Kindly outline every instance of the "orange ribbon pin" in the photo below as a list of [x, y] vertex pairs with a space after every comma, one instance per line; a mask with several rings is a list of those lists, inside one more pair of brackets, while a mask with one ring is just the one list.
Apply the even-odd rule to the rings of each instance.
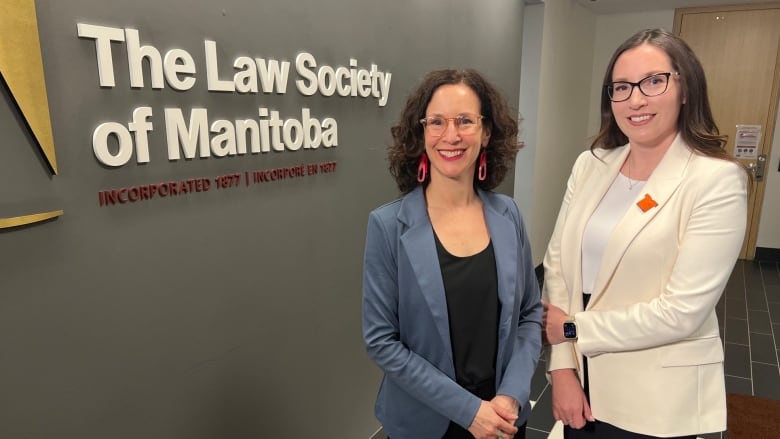
[[646, 212], [652, 208], [658, 206], [657, 202], [651, 198], [649, 194], [645, 194], [644, 198], [638, 202], [637, 203], [638, 207], [644, 212]]

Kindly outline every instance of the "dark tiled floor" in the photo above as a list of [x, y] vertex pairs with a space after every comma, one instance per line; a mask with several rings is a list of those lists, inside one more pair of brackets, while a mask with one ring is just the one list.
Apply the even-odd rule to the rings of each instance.
[[725, 332], [725, 361], [727, 380], [727, 391], [780, 400], [780, 374], [778, 366], [778, 351], [780, 351], [780, 268], [777, 263], [772, 262], [738, 261], [725, 292], [724, 297], [719, 304], [719, 317], [725, 314], [725, 320], [721, 319]]
[[[717, 312], [721, 328], [721, 335], [724, 341], [726, 384], [727, 392], [751, 395], [780, 400], [780, 369], [778, 361], [780, 354], [780, 265], [772, 262], [738, 261], [723, 295], [717, 306]], [[545, 363], [541, 361], [532, 385], [532, 400], [536, 401], [528, 426], [530, 439], [543, 438], [560, 438], [560, 424], [556, 425], [551, 413], [550, 389], [544, 378]], [[721, 433], [701, 436], [706, 439], [720, 439]]]

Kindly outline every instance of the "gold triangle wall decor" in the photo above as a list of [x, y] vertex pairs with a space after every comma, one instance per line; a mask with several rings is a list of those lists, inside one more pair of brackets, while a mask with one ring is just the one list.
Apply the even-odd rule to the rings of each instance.
[[43, 67], [36, 12], [34, 0], [1, 0], [0, 5], [0, 73], [32, 134], [54, 174], [58, 172]]

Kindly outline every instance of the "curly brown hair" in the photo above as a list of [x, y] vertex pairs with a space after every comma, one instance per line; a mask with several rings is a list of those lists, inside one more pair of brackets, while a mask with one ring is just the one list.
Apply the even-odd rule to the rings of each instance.
[[[490, 138], [485, 150], [487, 154], [487, 177], [482, 182], [477, 178], [475, 173], [474, 184], [484, 190], [491, 190], [501, 183], [514, 160], [518, 151], [523, 145], [518, 139], [518, 120], [501, 93], [479, 73], [474, 69], [460, 70], [447, 69], [434, 71], [427, 74], [417, 88], [408, 98], [399, 120], [391, 129], [393, 144], [388, 147], [389, 168], [402, 194], [407, 194], [420, 184], [417, 180], [417, 170], [420, 157], [425, 152], [424, 127], [419, 121], [423, 118], [434, 93], [440, 86], [462, 84], [471, 88], [479, 98], [484, 127], [490, 130]], [[427, 176], [424, 186], [431, 180]]]

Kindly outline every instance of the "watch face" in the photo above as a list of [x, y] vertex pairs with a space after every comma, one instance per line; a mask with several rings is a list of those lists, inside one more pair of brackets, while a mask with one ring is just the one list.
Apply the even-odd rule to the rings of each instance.
[[563, 334], [565, 338], [570, 339], [575, 339], [577, 338], [577, 334], [576, 325], [574, 322], [564, 322], [563, 327]]

